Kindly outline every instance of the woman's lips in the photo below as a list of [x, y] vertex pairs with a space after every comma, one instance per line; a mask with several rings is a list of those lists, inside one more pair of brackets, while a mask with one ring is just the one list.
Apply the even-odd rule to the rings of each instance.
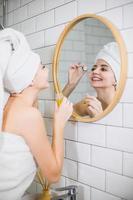
[[102, 79], [98, 77], [92, 77], [91, 80], [94, 81], [102, 81]]

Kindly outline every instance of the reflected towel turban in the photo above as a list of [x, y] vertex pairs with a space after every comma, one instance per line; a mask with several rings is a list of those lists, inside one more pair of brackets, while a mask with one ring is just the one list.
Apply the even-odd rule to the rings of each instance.
[[114, 73], [117, 84], [118, 83], [120, 76], [120, 66], [121, 68], [120, 54], [118, 44], [115, 42], [111, 42], [105, 45], [104, 46], [99, 52], [96, 57], [95, 61], [99, 60], [97, 59], [102, 59], [106, 61], [110, 66], [112, 69], [112, 70]]

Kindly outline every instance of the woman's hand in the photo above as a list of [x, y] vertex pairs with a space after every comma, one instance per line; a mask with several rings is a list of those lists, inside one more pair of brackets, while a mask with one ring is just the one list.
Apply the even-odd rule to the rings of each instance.
[[62, 102], [59, 107], [56, 102], [55, 105], [55, 109], [54, 118], [56, 124], [57, 122], [59, 126], [60, 125], [64, 127], [67, 121], [70, 117], [72, 115], [73, 109], [73, 104], [69, 102], [67, 98], [65, 97], [64, 96]]
[[68, 82], [63, 89], [62, 94], [63, 92], [64, 96], [68, 97], [75, 88], [80, 80], [86, 72], [87, 71], [86, 66], [82, 64], [83, 65], [79, 64], [74, 64], [70, 66], [68, 73]]
[[87, 95], [83, 101], [86, 107], [85, 111], [87, 112], [85, 113], [91, 117], [94, 117], [103, 112], [102, 104], [101, 103], [96, 97]]
[[70, 66], [68, 73], [68, 84], [71, 85], [76, 86], [80, 80], [86, 72], [86, 70], [82, 70], [85, 68], [85, 65], [81, 64], [83, 65], [79, 64], [74, 64]]

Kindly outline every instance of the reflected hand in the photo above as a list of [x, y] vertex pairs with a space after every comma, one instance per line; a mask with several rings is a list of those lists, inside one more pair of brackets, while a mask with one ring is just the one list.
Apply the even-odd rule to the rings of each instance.
[[85, 97], [84, 102], [84, 103], [86, 107], [85, 111], [86, 109], [86, 114], [90, 116], [91, 117], [95, 117], [99, 114], [103, 112], [102, 104], [101, 103], [96, 97], [87, 95], [87, 97]]
[[78, 64], [74, 64], [70, 66], [68, 73], [68, 82], [63, 89], [62, 92], [64, 96], [69, 97], [69, 96], [75, 88], [80, 80], [86, 72], [87, 71], [87, 67], [84, 65]]
[[88, 70], [82, 70], [87, 67], [86, 66], [82, 64], [82, 66], [79, 62], [79, 64], [72, 64], [69, 69], [68, 74], [68, 84], [71, 85], [76, 86], [80, 80], [86, 72]]

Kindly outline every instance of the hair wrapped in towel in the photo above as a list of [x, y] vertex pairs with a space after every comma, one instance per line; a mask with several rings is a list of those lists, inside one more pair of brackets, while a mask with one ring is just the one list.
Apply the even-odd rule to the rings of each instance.
[[30, 48], [24, 35], [21, 33], [13, 29], [9, 28], [8, 28], [1, 31], [0, 32], [0, 130], [1, 130], [3, 111], [3, 109], [10, 95], [10, 93], [18, 93], [22, 91], [24, 89], [29, 86], [33, 79], [39, 67], [40, 62], [40, 58], [38, 54], [34, 53]]
[[95, 61], [99, 59], [103, 59], [104, 60], [109, 64], [112, 69], [112, 70], [114, 73], [115, 78], [117, 83], [118, 83], [120, 76], [121, 63], [120, 56], [119, 47], [117, 43], [115, 42], [111, 42], [105, 45], [104, 46], [99, 52], [96, 57]]

